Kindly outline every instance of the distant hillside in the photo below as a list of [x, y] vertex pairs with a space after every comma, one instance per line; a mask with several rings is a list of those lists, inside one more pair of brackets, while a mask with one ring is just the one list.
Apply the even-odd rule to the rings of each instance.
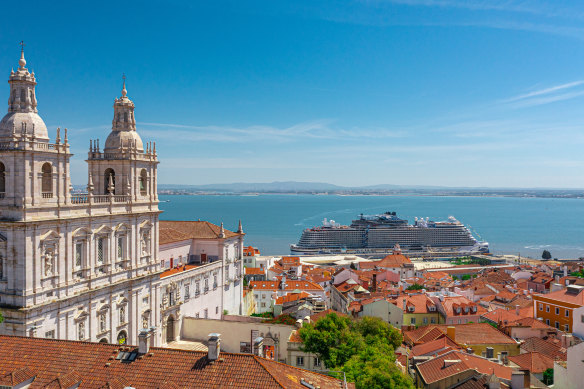
[[301, 192], [324, 191], [329, 191], [342, 190], [347, 188], [331, 184], [315, 182], [303, 182], [288, 181], [284, 182], [258, 183], [241, 183], [219, 184], [195, 185], [159, 185], [159, 189], [176, 190], [201, 191], [241, 192]]

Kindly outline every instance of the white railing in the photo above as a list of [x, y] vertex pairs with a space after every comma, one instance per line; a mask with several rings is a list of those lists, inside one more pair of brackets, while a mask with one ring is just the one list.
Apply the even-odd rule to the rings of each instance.
[[42, 194], [42, 198], [45, 199], [51, 198], [53, 197], [53, 193], [51, 192], [43, 192]]
[[81, 204], [88, 203], [88, 195], [86, 194], [73, 194], [75, 195], [71, 195], [71, 202], [74, 204]]

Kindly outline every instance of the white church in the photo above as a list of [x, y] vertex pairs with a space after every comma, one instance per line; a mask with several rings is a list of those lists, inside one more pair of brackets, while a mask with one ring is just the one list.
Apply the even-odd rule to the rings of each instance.
[[[0, 123], [0, 310], [5, 320], [0, 326], [0, 334], [41, 337], [98, 342], [138, 344], [138, 333], [149, 337], [153, 346], [163, 345], [180, 337], [180, 321], [185, 316], [199, 316], [203, 311], [207, 317], [220, 318], [223, 312], [241, 315], [243, 235], [240, 223], [237, 233], [209, 224], [218, 233], [199, 237], [199, 222], [163, 222], [172, 233], [166, 245], [170, 251], [160, 251], [157, 185], [157, 156], [155, 143], [144, 144], [135, 128], [134, 103], [128, 98], [124, 82], [121, 98], [115, 98], [112, 128], [101, 150], [98, 140], [91, 140], [87, 161], [88, 167], [87, 194], [73, 194], [70, 175], [70, 148], [67, 131], [57, 130], [55, 141], [50, 141], [46, 125], [38, 114], [35, 91], [36, 81], [34, 72], [29, 72], [22, 50], [18, 69], [10, 73], [8, 111]], [[194, 289], [206, 279], [213, 279], [214, 293], [199, 301]], [[164, 267], [173, 251], [179, 250], [185, 257], [178, 266]]]

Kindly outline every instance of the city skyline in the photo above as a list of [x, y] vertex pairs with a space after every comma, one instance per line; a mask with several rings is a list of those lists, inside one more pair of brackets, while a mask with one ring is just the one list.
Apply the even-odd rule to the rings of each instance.
[[144, 139], [157, 139], [157, 151], [164, 163], [160, 165], [160, 184], [210, 184], [236, 182], [308, 181], [354, 186], [382, 184], [464, 187], [520, 187], [581, 188], [583, 157], [579, 151], [584, 143], [581, 107], [584, 93], [582, 30], [578, 25], [584, 11], [561, 3], [479, 2], [401, 0], [397, 1], [293, 3], [271, 2], [195, 4], [176, 2], [163, 9], [154, 3], [126, 4], [96, 9], [70, 8], [63, 3], [49, 6], [62, 9], [50, 19], [45, 18], [47, 4], [37, 3], [32, 5], [27, 23], [9, 19], [2, 35], [0, 61], [6, 78], [19, 59], [19, 40], [25, 40], [28, 67], [37, 73], [39, 110], [54, 140], [57, 127], [68, 127], [72, 146], [72, 183], [86, 184], [87, 139], [99, 138], [103, 143], [111, 128], [111, 107], [114, 97], [120, 97], [123, 72], [127, 75], [128, 96], [136, 103], [137, 126]]

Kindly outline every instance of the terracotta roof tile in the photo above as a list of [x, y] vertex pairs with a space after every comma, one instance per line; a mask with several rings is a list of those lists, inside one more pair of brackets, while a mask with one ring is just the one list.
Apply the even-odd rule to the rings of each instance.
[[553, 369], [554, 365], [554, 360], [551, 358], [541, 353], [537, 352], [531, 352], [508, 357], [509, 360], [524, 369], [528, 369], [531, 373], [535, 374], [542, 373], [548, 369]]
[[301, 383], [302, 379], [322, 388], [341, 388], [341, 381], [329, 377], [248, 354], [221, 353], [219, 359], [213, 362], [208, 361], [206, 352], [158, 348], [151, 348], [151, 353], [137, 357], [133, 362], [116, 360], [120, 346], [110, 344], [68, 341], [25, 337], [0, 336], [0, 375], [5, 375], [26, 366], [37, 375], [30, 389], [42, 388], [51, 383], [60, 375], [72, 370], [83, 378], [82, 388], [119, 388], [119, 384], [124, 382], [133, 387], [148, 388], [196, 387], [265, 388], [288, 388], [307, 389]]
[[245, 271], [245, 275], [264, 275], [265, 273], [263, 269], [261, 268], [246, 267], [244, 270]]
[[438, 325], [431, 325], [411, 331], [404, 331], [404, 337], [408, 337], [412, 343], [417, 344], [421, 342], [429, 341], [438, 338], [438, 334], [437, 330], [443, 334], [447, 334], [447, 327], [455, 327], [455, 339], [451, 339], [459, 344], [473, 345], [484, 344], [517, 344], [517, 342], [505, 334], [486, 323], [468, 323], [466, 324]]
[[[187, 239], [219, 239], [220, 232], [220, 228], [221, 227], [206, 221], [172, 221], [160, 220], [159, 225], [159, 244], [171, 243]], [[225, 237], [228, 238], [239, 236], [241, 234], [224, 229]]]
[[413, 357], [414, 356], [433, 355], [437, 353], [440, 354], [456, 349], [459, 349], [460, 347], [448, 337], [442, 337], [442, 338], [414, 346], [411, 350], [410, 356]]
[[[511, 378], [512, 369], [492, 362], [484, 358], [475, 355], [457, 351], [452, 351], [432, 359], [418, 364], [417, 369], [426, 384], [434, 383], [456, 374], [469, 370], [475, 370], [480, 373], [485, 374], [489, 374], [493, 373], [498, 377], [510, 380]], [[454, 361], [450, 364], [445, 366], [445, 361]]]
[[526, 352], [538, 352], [546, 355], [554, 359], [565, 360], [567, 359], [566, 349], [560, 346], [539, 338], [537, 337], [527, 338], [521, 345], [520, 348]]
[[278, 281], [251, 281], [249, 284], [250, 289], [255, 290], [277, 290], [279, 287], [280, 282]]

